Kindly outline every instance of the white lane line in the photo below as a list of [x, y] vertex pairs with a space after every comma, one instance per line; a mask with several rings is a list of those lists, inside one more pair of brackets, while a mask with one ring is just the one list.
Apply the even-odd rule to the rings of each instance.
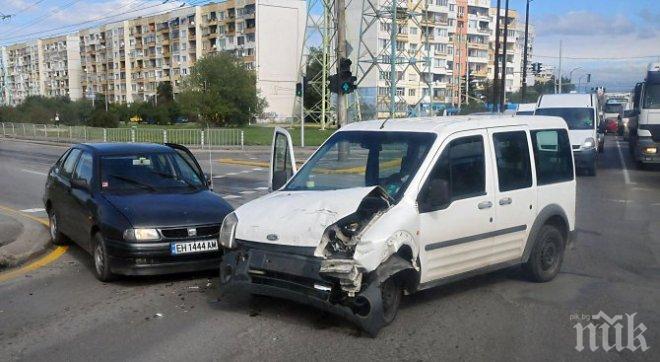
[[216, 176], [212, 177], [215, 179], [219, 179], [227, 177], [225, 175], [221, 175], [220, 176]]
[[267, 190], [268, 190], [268, 187], [258, 187], [254, 189], [260, 191]]
[[241, 197], [242, 196], [234, 195], [226, 195], [221, 197], [223, 197], [223, 198], [228, 200], [232, 199], [236, 199]]
[[261, 171], [264, 169], [260, 168], [253, 168], [252, 171]]
[[46, 210], [43, 208], [32, 208], [28, 209], [20, 210], [21, 212], [32, 213], [44, 212]]
[[627, 185], [631, 184], [630, 176], [627, 168], [626, 167], [622, 152], [620, 146], [619, 142], [616, 142], [618, 152], [623, 172], [624, 176], [624, 180]]
[[243, 195], [247, 195], [255, 193], [257, 191], [251, 190], [246, 190], [238, 192]]
[[42, 176], [46, 176], [49, 174], [42, 172], [33, 170], [25, 169], [19, 169], [24, 172], [38, 175]]

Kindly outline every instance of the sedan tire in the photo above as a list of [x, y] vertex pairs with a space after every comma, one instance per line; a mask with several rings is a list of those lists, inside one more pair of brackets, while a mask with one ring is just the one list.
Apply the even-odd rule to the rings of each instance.
[[116, 277], [111, 271], [109, 263], [109, 259], [105, 242], [100, 232], [97, 232], [94, 236], [94, 247], [92, 252], [93, 260], [94, 273], [97, 279], [102, 282], [109, 282], [115, 279]]
[[49, 233], [53, 244], [58, 246], [66, 244], [66, 237], [61, 232], [59, 226], [58, 219], [54, 211], [50, 211], [48, 214], [49, 224]]

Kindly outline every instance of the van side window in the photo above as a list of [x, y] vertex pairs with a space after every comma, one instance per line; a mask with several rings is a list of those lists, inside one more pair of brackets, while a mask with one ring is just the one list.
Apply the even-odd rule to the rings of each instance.
[[531, 131], [532, 141], [536, 166], [537, 181], [538, 185], [542, 185], [573, 180], [573, 160], [569, 138], [566, 130], [560, 129], [554, 130], [543, 130]]
[[527, 136], [525, 131], [514, 131], [512, 132], [503, 132], [493, 134], [494, 147], [496, 156], [497, 163], [499, 190], [502, 192], [531, 187], [532, 183], [532, 175]]
[[72, 149], [63, 164], [61, 172], [60, 171], [61, 176], [65, 177], [66, 178], [70, 178], [74, 170], [74, 167], [81, 153], [81, 150], [77, 149]]
[[[432, 190], [428, 189], [439, 182], [444, 183], [448, 186], [448, 200], [452, 201], [460, 199], [478, 196], [485, 194], [485, 167], [484, 146], [482, 136], [470, 136], [453, 140], [443, 151], [436, 163], [420, 194], [423, 199]], [[437, 209], [448, 205], [433, 205]]]

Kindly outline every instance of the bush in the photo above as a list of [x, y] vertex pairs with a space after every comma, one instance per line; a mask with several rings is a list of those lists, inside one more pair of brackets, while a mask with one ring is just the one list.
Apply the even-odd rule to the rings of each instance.
[[115, 114], [111, 112], [106, 112], [103, 110], [98, 110], [98, 109], [93, 112], [90, 120], [88, 125], [93, 127], [114, 128], [118, 127], [119, 123], [119, 117]]

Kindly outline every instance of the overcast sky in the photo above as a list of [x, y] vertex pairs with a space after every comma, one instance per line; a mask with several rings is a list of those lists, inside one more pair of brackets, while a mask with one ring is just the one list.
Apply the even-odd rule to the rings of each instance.
[[[590, 72], [595, 85], [604, 85], [612, 90], [616, 88], [626, 90], [642, 79], [646, 65], [651, 61], [660, 61], [660, 0], [532, 0], [530, 22], [535, 25], [534, 61], [556, 65], [560, 38], [563, 44], [564, 57], [617, 58], [624, 59], [590, 60], [578, 60], [564, 59], [563, 66], [566, 74], [575, 67], [584, 68], [574, 72], [574, 78]], [[130, 17], [163, 11], [180, 6], [184, 1], [172, 1], [162, 4], [164, 0], [113, 0], [107, 1], [87, 0], [0, 0], [0, 12], [5, 15], [16, 14], [11, 19], [0, 20], [0, 44], [9, 44], [30, 37], [42, 36], [46, 30], [51, 30], [50, 34], [57, 34], [91, 26], [101, 18], [106, 22], [119, 20], [123, 17]], [[510, 0], [510, 7], [519, 11], [523, 20], [525, 0]], [[630, 59], [651, 55], [656, 58]], [[203, 2], [187, 0], [186, 5]], [[494, 7], [497, 0], [491, 0]], [[74, 25], [86, 21], [90, 23]]]

